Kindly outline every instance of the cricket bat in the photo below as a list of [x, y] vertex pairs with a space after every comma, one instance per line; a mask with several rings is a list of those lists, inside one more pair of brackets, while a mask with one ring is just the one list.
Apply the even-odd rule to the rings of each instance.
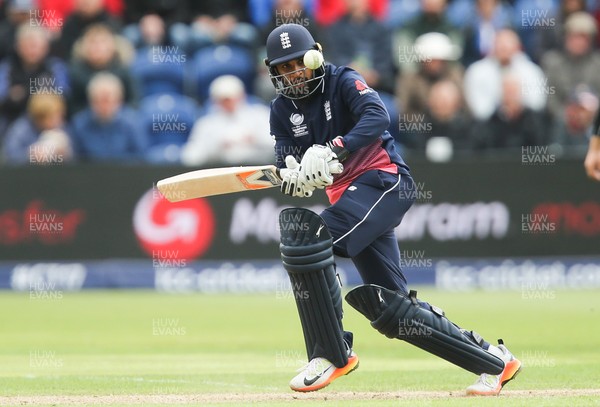
[[244, 166], [208, 169], [199, 170], [188, 172], [157, 181], [157, 188], [164, 197], [171, 202], [177, 202], [189, 199], [225, 194], [249, 190], [257, 190], [279, 186], [281, 182], [278, 169], [273, 165], [265, 165], [261, 166]]

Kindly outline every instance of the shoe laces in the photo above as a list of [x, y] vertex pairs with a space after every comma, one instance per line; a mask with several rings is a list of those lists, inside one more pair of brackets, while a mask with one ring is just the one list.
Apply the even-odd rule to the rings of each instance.
[[496, 375], [492, 375], [484, 373], [479, 377], [479, 382], [487, 386], [492, 388], [496, 386], [498, 382], [498, 376]]
[[325, 358], [317, 357], [308, 362], [307, 364], [297, 370], [298, 372], [305, 371], [307, 375], [312, 376], [316, 376], [322, 374], [323, 371], [327, 369], [329, 363]]
[[508, 362], [513, 360], [514, 359], [514, 355], [503, 345], [498, 345], [498, 347], [503, 353], [504, 354], [502, 358], [504, 362]]

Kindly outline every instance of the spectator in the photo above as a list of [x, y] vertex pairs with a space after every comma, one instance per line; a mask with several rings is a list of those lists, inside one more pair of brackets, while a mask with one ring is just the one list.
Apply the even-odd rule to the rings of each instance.
[[463, 30], [474, 20], [477, 12], [473, 0], [450, 0], [447, 5], [445, 13], [448, 20], [451, 24]]
[[569, 16], [576, 12], [586, 12], [586, 0], [562, 0], [560, 6], [559, 14], [546, 21], [542, 20], [539, 24], [548, 23], [547, 29], [535, 29], [536, 26], [528, 28], [534, 28], [535, 40], [534, 54], [532, 56], [535, 60], [540, 61], [546, 51], [555, 50], [560, 50], [564, 44], [565, 28], [565, 23]]
[[209, 38], [210, 44], [215, 45], [223, 44], [234, 45], [238, 45], [246, 48], [251, 51], [254, 51], [257, 45], [258, 35], [258, 30], [250, 24], [240, 19], [240, 16], [234, 12], [241, 7], [237, 6], [225, 10], [221, 10], [212, 14], [203, 14], [197, 15], [191, 26], [192, 30], [192, 35], [196, 35]]
[[166, 33], [166, 29], [164, 21], [157, 14], [148, 14], [140, 19], [139, 25], [142, 43], [144, 46], [163, 45], [168, 44]]
[[421, 0], [421, 10], [419, 14], [405, 25], [393, 33], [394, 51], [398, 53], [395, 56], [395, 60], [399, 65], [400, 70], [415, 70], [416, 66], [415, 62], [401, 56], [413, 53], [413, 45], [416, 39], [420, 36], [427, 33], [434, 32], [442, 33], [448, 36], [453, 44], [461, 49], [463, 48], [463, 36], [460, 30], [449, 22], [445, 14], [447, 4], [447, 0]]
[[590, 91], [588, 87], [584, 85], [580, 85], [575, 90], [570, 97], [561, 116], [555, 118], [555, 123], [553, 127], [552, 141], [558, 145], [570, 148], [579, 148], [585, 150], [594, 131], [593, 126], [595, 116], [598, 109], [599, 103], [598, 97]]
[[[346, 13], [347, 9], [346, 0], [304, 0], [306, 8], [307, 8], [314, 12], [317, 24], [321, 26], [328, 26], [334, 23]], [[368, 5], [369, 7], [369, 12], [376, 20], [381, 21], [385, 19], [389, 0], [370, 0]], [[414, 0], [407, 0], [410, 1], [414, 3]], [[393, 11], [398, 11], [398, 9], [394, 9]]]
[[162, 19], [156, 14], [150, 14], [143, 17], [137, 25], [128, 26], [124, 31], [124, 35], [137, 47], [133, 61], [129, 67], [130, 75], [135, 82], [135, 87], [140, 99], [152, 94], [167, 93], [184, 93], [184, 88], [187, 57], [177, 46], [169, 45], [165, 25]]
[[266, 24], [261, 27], [261, 43], [264, 44], [270, 32], [279, 25], [292, 23], [302, 25], [314, 36], [319, 35], [317, 25], [311, 16], [305, 8], [304, 4], [305, 0], [274, 0], [271, 12], [271, 17], [267, 24]]
[[476, 149], [503, 149], [518, 148], [526, 146], [542, 145], [545, 132], [541, 113], [536, 112], [524, 105], [521, 76], [508, 73], [501, 78], [501, 103], [499, 107], [489, 119], [479, 125], [474, 130], [474, 145]]
[[205, 1], [190, 2], [192, 21], [189, 25], [180, 23], [172, 26], [170, 33], [175, 45], [179, 46], [191, 55], [203, 47], [222, 45], [234, 45], [243, 47], [249, 51], [255, 51], [258, 38], [258, 30], [248, 22], [247, 8], [246, 1], [238, 0], [203, 0]]
[[384, 16], [385, 25], [391, 28], [398, 28], [403, 26], [417, 16], [421, 12], [421, 8], [419, 2], [414, 0], [390, 0]]
[[16, 39], [16, 33], [19, 26], [29, 22], [31, 12], [36, 10], [35, 4], [34, 0], [9, 0], [6, 5], [6, 19], [0, 19], [0, 61], [7, 57], [14, 55]]
[[415, 43], [416, 55], [419, 62], [419, 68], [417, 72], [402, 72], [397, 83], [396, 92], [400, 103], [399, 108], [404, 118], [425, 113], [428, 104], [430, 89], [437, 82], [441, 80], [451, 80], [462, 89], [463, 69], [461, 65], [454, 63], [460, 57], [459, 50], [450, 41], [449, 37], [441, 33], [428, 33], [418, 37]]
[[165, 23], [159, 15], [155, 14], [147, 14], [140, 19], [138, 24], [133, 24], [127, 27], [123, 30], [123, 34], [131, 43], [137, 49], [154, 46], [169, 45], [169, 40], [167, 35]]
[[464, 80], [464, 88], [466, 101], [471, 112], [475, 119], [483, 121], [489, 119], [500, 104], [502, 97], [502, 77], [505, 72], [510, 72], [521, 79], [524, 106], [538, 112], [545, 108], [548, 94], [547, 80], [541, 68], [530, 60], [520, 49], [520, 41], [516, 33], [509, 29], [502, 29], [496, 34], [493, 54], [473, 64], [466, 69]]
[[53, 164], [67, 162], [73, 157], [70, 138], [65, 125], [66, 106], [62, 97], [55, 94], [35, 94], [29, 98], [26, 114], [17, 119], [8, 130], [5, 138], [3, 151], [6, 162], [13, 164]]
[[[75, 9], [79, 7], [76, 1], [72, 0], [35, 0], [37, 6], [41, 13], [47, 17], [45, 27], [54, 33], [60, 34], [65, 21], [73, 13]], [[114, 18], [121, 20], [123, 13], [125, 0], [102, 0], [102, 9], [109, 13]], [[128, 4], [130, 0], [127, 1]]]
[[465, 153], [471, 150], [472, 144], [470, 137], [472, 122], [465, 109], [461, 88], [452, 80], [445, 79], [437, 82], [433, 85], [429, 94], [427, 106], [427, 113], [424, 121], [430, 125], [430, 131], [426, 134], [428, 139], [436, 137], [445, 137], [450, 139], [454, 151]]
[[250, 22], [249, 9], [248, 0], [204, 0], [202, 1], [190, 1], [190, 13], [192, 17], [197, 18], [200, 16], [209, 16], [213, 18], [217, 18], [224, 15], [230, 15], [234, 17], [237, 22]]
[[[160, 16], [168, 28], [175, 23], [181, 22], [186, 24], [191, 22], [190, 4], [190, 0], [171, 0], [167, 1], [161, 0], [126, 0], [125, 7], [124, 18], [127, 24], [136, 24], [146, 15], [154, 14]], [[196, 3], [201, 3], [197, 1]]]
[[97, 73], [103, 71], [108, 71], [114, 74], [121, 80], [124, 90], [124, 99], [126, 103], [134, 105], [137, 100], [137, 94], [133, 80], [124, 61], [125, 57], [119, 53], [117, 39], [107, 26], [99, 24], [90, 26], [76, 46], [70, 68], [70, 75], [72, 82], [72, 96], [70, 100], [70, 111], [73, 115], [87, 106], [86, 87], [92, 77]]
[[183, 148], [181, 158], [183, 164], [190, 166], [201, 166], [211, 162], [227, 165], [237, 165], [268, 162], [273, 160], [273, 142], [269, 135], [269, 109], [261, 104], [249, 104], [246, 99], [243, 84], [237, 77], [230, 75], [225, 75], [214, 80], [209, 87], [210, 98], [213, 104], [208, 114], [198, 119], [193, 127], [188, 141]]
[[89, 83], [87, 90], [90, 103], [90, 107], [78, 113], [72, 120], [73, 134], [77, 155], [85, 160], [100, 161], [121, 161], [140, 160], [149, 144], [140, 127], [137, 116], [133, 110], [123, 104], [124, 89], [119, 77], [107, 72], [96, 74]]
[[453, 35], [459, 35], [458, 29], [447, 20], [446, 16], [447, 0], [420, 0], [421, 8], [420, 13], [412, 20], [407, 23], [405, 27], [405, 32], [409, 34], [413, 39], [428, 32], [440, 32], [445, 34], [453, 39]]
[[83, 35], [90, 26], [98, 24], [102, 24], [110, 28], [112, 32], [116, 32], [119, 27], [118, 22], [104, 9], [103, 0], [74, 0], [74, 7], [73, 11], [66, 19], [57, 45], [59, 54], [66, 60], [70, 59], [73, 48], [78, 39]]
[[476, 14], [472, 20], [467, 23], [465, 30], [465, 42], [462, 63], [466, 66], [491, 54], [493, 50], [494, 41], [496, 34], [500, 29], [510, 27], [510, 16], [503, 4], [498, 0], [476, 0]]
[[369, 10], [368, 0], [346, 0], [347, 13], [335, 23], [327, 28], [326, 50], [330, 62], [336, 65], [347, 65], [359, 72], [364, 78], [368, 85], [379, 91], [393, 93], [395, 72], [392, 54], [389, 30], [381, 23], [375, 20]]
[[539, 37], [541, 31], [554, 31], [556, 28], [556, 17], [560, 0], [515, 0], [513, 6], [513, 25], [521, 41], [523, 52], [525, 53], [537, 63], [539, 62], [539, 52], [540, 42]]
[[597, 95], [600, 91], [600, 53], [593, 48], [593, 44], [597, 30], [595, 21], [590, 14], [583, 12], [577, 12], [570, 15], [565, 24], [565, 34], [564, 49], [559, 51], [549, 51], [542, 57], [542, 66], [548, 78], [548, 86], [554, 93], [547, 103], [553, 116], [560, 116], [564, 110], [570, 95], [579, 83], [586, 83]]
[[24, 24], [19, 27], [16, 34], [15, 55], [0, 63], [0, 101], [1, 121], [5, 124], [0, 126], [0, 132], [8, 126], [12, 121], [25, 112], [29, 95], [35, 93], [45, 93], [68, 94], [69, 88], [66, 65], [58, 59], [48, 55], [49, 47], [49, 42], [46, 31], [42, 28]]

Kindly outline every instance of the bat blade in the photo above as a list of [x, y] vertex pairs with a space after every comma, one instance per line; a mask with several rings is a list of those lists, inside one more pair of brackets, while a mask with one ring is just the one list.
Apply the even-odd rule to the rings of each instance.
[[232, 193], [248, 190], [256, 190], [279, 186], [281, 182], [277, 168], [273, 165], [263, 165], [265, 166], [232, 167], [197, 170], [188, 172], [157, 181], [157, 188], [164, 197], [171, 202], [177, 202], [189, 199]]

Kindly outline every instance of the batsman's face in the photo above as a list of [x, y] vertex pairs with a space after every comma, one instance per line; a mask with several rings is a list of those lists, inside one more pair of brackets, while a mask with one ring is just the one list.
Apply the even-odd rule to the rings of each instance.
[[313, 70], [306, 67], [302, 57], [294, 60], [289, 61], [276, 65], [277, 72], [281, 75], [284, 75], [285, 79], [291, 84], [295, 86], [305, 86], [305, 81], [312, 79], [314, 74]]

